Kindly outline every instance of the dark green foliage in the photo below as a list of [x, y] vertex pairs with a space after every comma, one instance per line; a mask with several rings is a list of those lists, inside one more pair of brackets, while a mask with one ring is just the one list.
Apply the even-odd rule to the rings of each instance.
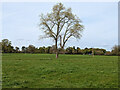
[[76, 50], [74, 45], [73, 47], [70, 47], [66, 48], [66, 54], [79, 54], [83, 55], [84, 53], [84, 55], [88, 54], [91, 55], [92, 54], [92, 50], [93, 50], [95, 55], [105, 55], [106, 51], [105, 49], [94, 48], [90, 48], [80, 49], [78, 46]]
[[[38, 48], [33, 45], [29, 45], [28, 47], [22, 46], [21, 50], [20, 48], [16, 46], [15, 48], [13, 47], [11, 41], [10, 41], [7, 39], [3, 39], [1, 43], [0, 41], [0, 53], [2, 48], [2, 53], [39, 53], [43, 54], [41, 53], [48, 54], [54, 54], [56, 53], [55, 46], [56, 45], [45, 47], [46, 46], [40, 47], [38, 47]], [[92, 50], [94, 53], [94, 55], [120, 55], [120, 46], [115, 45], [112, 49], [111, 53], [110, 51], [106, 51], [105, 49], [93, 48], [87, 48], [87, 47], [84, 49], [82, 49], [78, 47], [76, 48], [75, 46], [66, 48], [67, 49], [59, 48], [58, 49], [60, 54], [73, 54], [88, 55], [92, 55]]]
[[22, 53], [25, 53], [26, 51], [26, 47], [24, 46], [22, 46]]

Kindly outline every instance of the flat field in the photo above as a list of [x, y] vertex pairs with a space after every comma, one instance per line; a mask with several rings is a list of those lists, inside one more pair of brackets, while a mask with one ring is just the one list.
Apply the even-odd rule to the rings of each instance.
[[53, 54], [2, 54], [2, 81], [3, 79], [2, 86], [4, 88], [117, 88], [118, 86], [118, 57], [116, 56], [95, 56], [93, 57], [89, 55], [59, 55], [59, 59], [55, 59], [55, 55]]

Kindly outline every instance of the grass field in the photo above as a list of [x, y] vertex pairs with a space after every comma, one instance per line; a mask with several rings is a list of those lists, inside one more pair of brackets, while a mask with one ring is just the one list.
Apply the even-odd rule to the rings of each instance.
[[61, 55], [60, 54], [59, 59], [55, 59], [55, 55], [53, 54], [3, 54], [2, 57], [2, 70], [3, 76], [2, 78], [3, 82], [2, 84], [3, 88], [49, 88], [117, 88], [118, 86], [118, 57], [116, 56], [94, 56], [94, 57], [87, 55]]

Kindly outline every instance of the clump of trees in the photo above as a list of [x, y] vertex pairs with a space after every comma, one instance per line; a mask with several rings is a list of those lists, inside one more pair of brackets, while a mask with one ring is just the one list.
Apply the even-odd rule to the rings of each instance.
[[120, 45], [115, 45], [112, 49], [111, 54], [114, 55], [119, 55], [120, 57]]
[[55, 45], [46, 47], [45, 46], [41, 47], [38, 48], [33, 45], [29, 45], [28, 47], [22, 46], [21, 50], [20, 48], [16, 46], [17, 47], [12, 46], [11, 40], [10, 42], [8, 39], [3, 39], [1, 43], [0, 41], [0, 51], [3, 53], [52, 53], [50, 54], [55, 53]]
[[[28, 47], [24, 46], [23, 45], [21, 49], [18, 47], [16, 47], [12, 46], [11, 40], [10, 42], [8, 39], [3, 39], [1, 43], [0, 41], [0, 52], [5, 53], [41, 53], [46, 54], [44, 53], [49, 54], [55, 54], [56, 52], [56, 47], [55, 45], [46, 47], [45, 46], [41, 47], [36, 47], [33, 45], [29, 45]], [[68, 47], [65, 49], [58, 48], [59, 53], [62, 54], [73, 54], [88, 55], [92, 55], [93, 52], [95, 56], [96, 55], [120, 55], [120, 46], [115, 45], [112, 49], [112, 51], [106, 51], [105, 49], [93, 48], [87, 48], [87, 47], [83, 49], [82, 49], [78, 47], [72, 46], [74, 47]]]
[[80, 49], [79, 47], [75, 48], [75, 46], [71, 47], [66, 48], [66, 54], [79, 54], [83, 55], [84, 54], [85, 55], [90, 54], [88, 55], [92, 55], [93, 52], [94, 54], [95, 55], [103, 55], [107, 52], [106, 51], [105, 49], [94, 48], [90, 48]]
[[2, 51], [2, 52], [7, 53], [11, 53], [15, 52], [15, 50], [13, 46], [11, 45], [11, 41], [10, 41], [7, 39], [3, 39], [1, 43]]

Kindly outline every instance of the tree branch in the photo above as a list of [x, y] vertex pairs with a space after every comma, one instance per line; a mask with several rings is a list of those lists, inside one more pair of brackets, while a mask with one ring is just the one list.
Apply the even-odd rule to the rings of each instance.
[[46, 22], [45, 24], [48, 29], [50, 33], [51, 36], [52, 34], [53, 38], [55, 38], [55, 34], [56, 35], [50, 28], [47, 24]]
[[62, 45], [63, 48], [65, 44], [72, 35], [73, 34], [70, 34], [63, 43], [63, 47]]

